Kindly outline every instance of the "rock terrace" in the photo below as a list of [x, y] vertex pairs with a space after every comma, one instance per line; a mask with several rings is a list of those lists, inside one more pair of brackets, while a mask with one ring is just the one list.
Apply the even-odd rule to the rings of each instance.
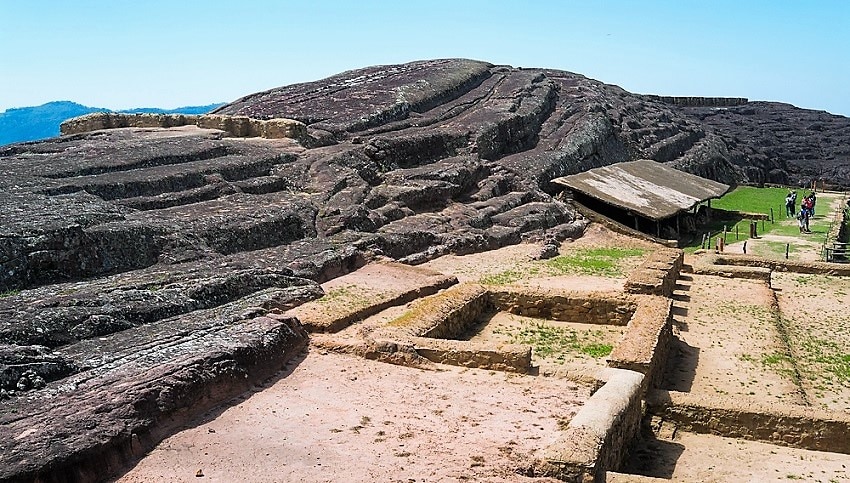
[[[57, 474], [72, 466], [84, 476], [112, 471], [148, 449], [190, 412], [214, 405], [270, 374], [306, 344], [306, 331], [283, 311], [321, 296], [320, 283], [348, 272], [380, 255], [414, 265], [443, 255], [486, 251], [529, 239], [554, 242], [580, 236], [587, 223], [558, 198], [550, 179], [617, 162], [647, 158], [726, 183], [746, 181], [807, 182], [819, 171], [844, 187], [849, 153], [834, 147], [850, 129], [848, 119], [774, 104], [750, 103], [731, 107], [675, 105], [559, 70], [515, 68], [452, 58], [359, 69], [314, 82], [283, 87], [245, 97], [213, 113], [261, 120], [294, 119], [307, 127], [298, 140], [236, 137], [229, 131], [191, 125], [170, 128], [128, 127], [87, 132], [0, 148], [0, 362], [0, 419], [1, 481]], [[103, 454], [113, 455], [104, 469], [86, 466]], [[793, 134], [799, 122], [809, 123], [806, 137]]]

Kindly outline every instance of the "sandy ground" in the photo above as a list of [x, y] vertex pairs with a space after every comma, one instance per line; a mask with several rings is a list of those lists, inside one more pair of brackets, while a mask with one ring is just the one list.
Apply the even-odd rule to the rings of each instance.
[[515, 471], [531, 465], [534, 451], [554, 442], [561, 429], [589, 396], [589, 389], [565, 380], [442, 366], [437, 370], [422, 370], [365, 360], [357, 357], [312, 351], [266, 388], [240, 398], [231, 406], [205, 416], [190, 427], [164, 441], [118, 482], [242, 481], [271, 482], [305, 481], [309, 482], [370, 481], [404, 482], [469, 481], [507, 482], [527, 480]]
[[650, 443], [653, 456], [651, 464], [646, 466], [634, 465], [626, 469], [630, 472], [677, 482], [695, 482], [712, 483], [745, 482], [758, 483], [803, 481], [808, 482], [850, 482], [850, 455], [805, 450], [703, 434], [677, 432], [673, 438], [660, 438]]
[[840, 277], [787, 273], [774, 273], [772, 283], [777, 292], [778, 301], [787, 326], [790, 348], [808, 400], [814, 405], [831, 410], [850, 412], [850, 326], [848, 322], [847, 309], [850, 305], [850, 277]]
[[665, 376], [664, 389], [708, 395], [720, 394], [732, 397], [796, 404], [804, 403], [798, 386], [780, 370], [785, 368], [766, 365], [763, 361], [769, 356], [787, 353], [776, 328], [776, 315], [771, 309], [773, 293], [763, 282], [696, 275], [685, 275], [680, 280], [674, 303], [674, 331], [678, 332], [678, 340], [671, 353], [672, 361]]

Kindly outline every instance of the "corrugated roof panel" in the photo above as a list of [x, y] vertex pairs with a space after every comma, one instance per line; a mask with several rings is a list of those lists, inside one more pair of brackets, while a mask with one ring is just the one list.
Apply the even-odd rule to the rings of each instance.
[[677, 170], [661, 163], [649, 160], [639, 160], [597, 168], [578, 174], [554, 179], [553, 182], [560, 184], [610, 204], [636, 213], [653, 220], [669, 218], [681, 211], [688, 210], [700, 202], [722, 196], [730, 189], [728, 185]]

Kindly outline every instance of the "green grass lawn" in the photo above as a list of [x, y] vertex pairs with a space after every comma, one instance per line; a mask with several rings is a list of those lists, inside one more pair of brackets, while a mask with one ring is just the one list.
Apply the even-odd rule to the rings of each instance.
[[[773, 208], [774, 222], [766, 221], [758, 221], [757, 232], [760, 236], [769, 233], [783, 235], [799, 236], [799, 229], [796, 220], [785, 218], [785, 198], [789, 189], [776, 187], [762, 188], [747, 186], [739, 186], [719, 199], [711, 201], [711, 207], [717, 209], [770, 215]], [[684, 244], [684, 249], [691, 252], [701, 247], [702, 233], [710, 233], [713, 248], [716, 238], [721, 235], [725, 226], [727, 230], [726, 244], [749, 239], [749, 232], [750, 220], [742, 219], [732, 220], [714, 220], [706, 226], [699, 228], [698, 236]], [[810, 228], [813, 234], [825, 236], [830, 224], [829, 220], [821, 214], [810, 221]], [[809, 191], [797, 188], [798, 196], [796, 208], [799, 212], [801, 200]], [[784, 224], [785, 220], [790, 223]]]
[[[772, 187], [768, 188], [760, 188], [748, 186], [739, 186], [719, 199], [710, 201], [712, 208], [741, 212], [769, 214], [772, 207], [773, 208], [775, 219], [785, 219], [785, 198], [789, 189]], [[797, 206], [807, 193], [802, 190], [798, 190]]]

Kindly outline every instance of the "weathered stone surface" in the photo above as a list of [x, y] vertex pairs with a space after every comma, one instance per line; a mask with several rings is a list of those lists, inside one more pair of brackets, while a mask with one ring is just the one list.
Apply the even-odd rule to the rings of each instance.
[[3, 403], [0, 407], [0, 481], [99, 481], [147, 452], [166, 435], [177, 428], [192, 416], [250, 388], [254, 382], [268, 377], [276, 372], [306, 344], [306, 333], [295, 319], [279, 316], [266, 317], [238, 303], [218, 310], [203, 311], [114, 334], [99, 340], [89, 340], [66, 347], [58, 354], [82, 370], [78, 374], [47, 384], [44, 388]]
[[99, 112], [70, 119], [62, 123], [60, 129], [62, 135], [75, 134], [105, 129], [133, 127], [147, 127], [168, 128], [186, 126], [197, 126], [203, 128], [222, 130], [229, 135], [241, 137], [260, 137], [272, 139], [287, 138], [302, 140], [306, 139], [306, 127], [303, 123], [289, 119], [276, 119], [262, 120], [239, 117], [215, 115], [155, 114], [150, 113], [134, 114], [107, 112]]
[[745, 174], [751, 182], [785, 183], [808, 187], [814, 181], [821, 180], [829, 187], [846, 189], [850, 184], [850, 118], [825, 112], [798, 108], [788, 104], [773, 102], [749, 102], [741, 105], [720, 108], [708, 107], [679, 107], [678, 111], [691, 119], [702, 123], [706, 130], [722, 138], [727, 159]]
[[[151, 404], [148, 395], [174, 392], [167, 368], [180, 372], [180, 394], [196, 394], [223, 372], [195, 369], [220, 356], [248, 368], [260, 364], [243, 358], [271, 346], [261, 330], [233, 346], [217, 335], [236, 329], [235, 320], [256, 320], [271, 310], [284, 310], [322, 295], [318, 283], [343, 275], [378, 255], [416, 264], [443, 254], [487, 250], [522, 241], [579, 237], [586, 224], [569, 205], [553, 198], [552, 178], [628, 159], [654, 159], [724, 182], [782, 179], [784, 156], [800, 158], [800, 164], [788, 162], [787, 169], [813, 161], [805, 153], [811, 144], [789, 151], [776, 147], [777, 163], [764, 161], [713, 121], [727, 115], [710, 107], [685, 107], [638, 95], [567, 72], [543, 69], [520, 69], [454, 58], [348, 71], [321, 81], [283, 87], [245, 97], [204, 118], [112, 119], [79, 127], [80, 132], [55, 139], [0, 147], [0, 374], [4, 413], [0, 426], [0, 441], [14, 441], [15, 451], [0, 451], [1, 479], [32, 478], [43, 464], [53, 471], [105, 452], [139, 428], [158, 428], [162, 415], [183, 403]], [[126, 418], [110, 410], [93, 418], [102, 426], [92, 429], [58, 409], [66, 399], [73, 414], [97, 414], [98, 391], [139, 383], [147, 389], [122, 393], [118, 400], [131, 414]], [[41, 433], [64, 442], [48, 449], [21, 435], [34, 420], [5, 415], [43, 415]], [[831, 118], [811, 127], [812, 136], [839, 140], [847, 118]], [[732, 116], [768, 117], [772, 105], [749, 103], [725, 109]], [[135, 366], [126, 350], [143, 346], [157, 366]], [[273, 358], [260, 371], [248, 370], [248, 384], [278, 369], [286, 358]], [[832, 149], [836, 180], [848, 154], [837, 148]], [[91, 381], [86, 393], [60, 391], [81, 378]], [[774, 116], [762, 127], [785, 133], [793, 129]], [[230, 391], [206, 393], [211, 404], [229, 395]], [[45, 412], [35, 411], [31, 401], [49, 399]], [[150, 444], [163, 433], [150, 429]], [[296, 347], [277, 336], [278, 346]], [[286, 324], [294, 334], [300, 330], [297, 323]], [[43, 461], [26, 457], [44, 453]]]

